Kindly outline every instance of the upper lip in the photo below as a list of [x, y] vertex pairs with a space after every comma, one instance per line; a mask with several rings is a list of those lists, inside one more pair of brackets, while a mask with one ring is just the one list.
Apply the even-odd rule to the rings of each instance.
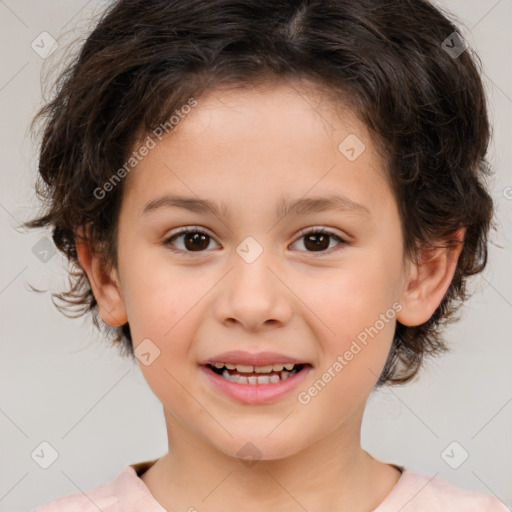
[[223, 363], [239, 364], [244, 365], [259, 366], [263, 366], [271, 364], [283, 364], [287, 363], [302, 364], [308, 364], [307, 362], [284, 354], [269, 351], [253, 353], [237, 350], [222, 353], [207, 359], [199, 363], [202, 365], [213, 364], [218, 362]]

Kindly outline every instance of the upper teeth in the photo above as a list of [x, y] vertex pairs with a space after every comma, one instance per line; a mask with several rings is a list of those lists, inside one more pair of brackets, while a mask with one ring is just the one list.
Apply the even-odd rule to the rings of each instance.
[[277, 364], [261, 366], [242, 365], [238, 364], [215, 362], [214, 366], [219, 369], [225, 367], [230, 370], [235, 370], [241, 373], [250, 373], [254, 372], [259, 373], [268, 373], [272, 371], [280, 372], [284, 369], [289, 371], [293, 369], [295, 363]]

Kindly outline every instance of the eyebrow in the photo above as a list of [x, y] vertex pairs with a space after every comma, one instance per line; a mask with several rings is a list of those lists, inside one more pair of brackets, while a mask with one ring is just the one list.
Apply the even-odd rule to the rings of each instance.
[[[329, 210], [355, 214], [368, 218], [372, 217], [371, 211], [365, 206], [352, 200], [345, 196], [332, 194], [325, 196], [302, 198], [293, 201], [282, 197], [275, 211], [277, 217], [283, 217], [290, 214], [297, 216], [323, 212]], [[198, 213], [212, 214], [218, 217], [230, 218], [231, 215], [225, 203], [218, 204], [210, 200], [197, 198], [172, 195], [165, 195], [148, 202], [143, 209], [142, 216], [163, 208], [177, 208]]]

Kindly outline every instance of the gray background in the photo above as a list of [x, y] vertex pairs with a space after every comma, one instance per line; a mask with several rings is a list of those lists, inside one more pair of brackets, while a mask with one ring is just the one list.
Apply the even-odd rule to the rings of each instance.
[[[166, 453], [166, 433], [161, 405], [147, 386], [138, 368], [123, 360], [99, 336], [87, 321], [66, 318], [54, 308], [49, 293], [30, 293], [27, 283], [56, 292], [65, 288], [65, 259], [57, 253], [45, 264], [32, 251], [47, 233], [26, 232], [16, 227], [38, 211], [34, 191], [37, 148], [28, 131], [29, 122], [41, 104], [48, 65], [65, 57], [67, 44], [83, 35], [92, 27], [91, 16], [101, 10], [105, 2], [74, 0], [55, 2], [0, 0], [2, 70], [0, 84], [2, 161], [0, 199], [1, 246], [0, 287], [1, 326], [0, 389], [0, 511], [25, 512], [56, 497], [84, 491], [114, 478], [124, 465], [154, 458]], [[462, 34], [482, 59], [495, 134], [489, 156], [496, 171], [491, 187], [498, 207], [498, 233], [493, 236], [488, 269], [470, 282], [475, 294], [462, 311], [461, 321], [446, 331], [453, 352], [428, 364], [417, 381], [403, 388], [387, 389], [370, 398], [363, 424], [362, 446], [380, 460], [401, 464], [419, 472], [443, 478], [459, 486], [495, 495], [512, 509], [512, 355], [511, 330], [512, 307], [511, 272], [512, 194], [511, 141], [512, 86], [510, 53], [512, 0], [452, 0], [441, 3], [463, 21]], [[59, 47], [49, 59], [43, 59], [30, 45], [44, 30], [58, 40]], [[51, 443], [59, 457], [47, 470], [40, 467], [30, 455], [44, 442]], [[453, 440], [460, 444], [452, 452], [456, 459], [464, 448], [470, 456], [458, 469], [452, 469], [440, 455]]]

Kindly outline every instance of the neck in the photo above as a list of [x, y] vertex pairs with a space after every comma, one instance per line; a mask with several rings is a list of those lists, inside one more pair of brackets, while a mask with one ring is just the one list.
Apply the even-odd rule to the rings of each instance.
[[284, 458], [249, 462], [226, 454], [185, 428], [172, 417], [166, 417], [169, 437], [169, 452], [161, 458], [141, 477], [157, 501], [168, 510], [202, 510], [210, 512], [225, 511], [228, 500], [230, 509], [251, 512], [266, 507], [274, 511], [289, 511], [291, 506], [300, 506], [309, 512], [322, 511], [326, 508], [360, 511], [369, 511], [377, 507], [391, 491], [401, 474], [390, 466], [376, 460], [360, 447], [360, 422], [355, 422], [353, 428], [347, 429], [346, 425], [302, 450]]

